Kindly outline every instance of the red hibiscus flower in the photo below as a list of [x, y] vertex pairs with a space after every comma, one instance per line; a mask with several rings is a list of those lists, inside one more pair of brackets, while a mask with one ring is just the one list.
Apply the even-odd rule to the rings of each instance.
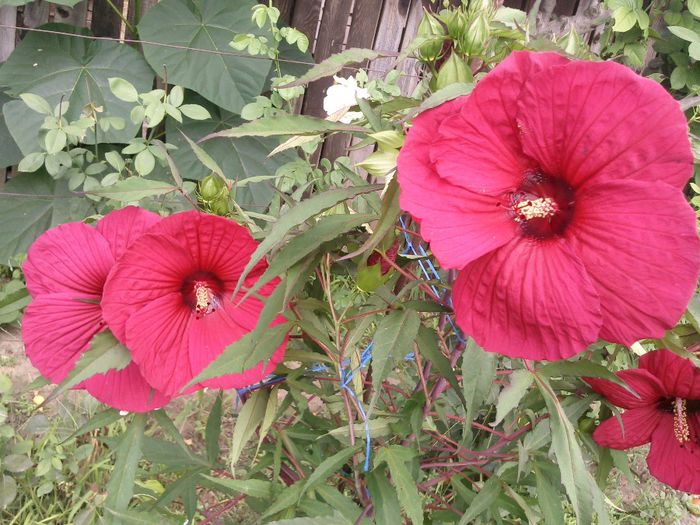
[[[221, 353], [226, 347], [254, 329], [264, 304], [261, 300], [252, 296], [240, 303], [244, 291], [233, 297], [237, 282], [258, 244], [244, 227], [224, 218], [191, 211], [176, 214], [164, 219], [136, 241], [115, 266], [106, 285], [103, 306], [105, 319], [117, 338], [128, 347], [148, 382], [169, 395], [176, 394]], [[283, 359], [286, 341], [274, 353], [267, 364], [261, 362], [254, 368], [241, 373], [207, 380], [201, 385], [217, 388], [240, 388], [260, 381]], [[249, 274], [243, 284], [243, 291], [251, 286], [267, 267], [266, 261], [261, 261]], [[270, 295], [277, 285], [276, 280], [258, 290], [258, 295], [265, 297]], [[275, 323], [284, 321], [279, 316]]]
[[[68, 223], [46, 231], [31, 247], [23, 267], [28, 289], [33, 299], [23, 316], [22, 331], [26, 352], [30, 360], [42, 375], [54, 383], [60, 383], [72, 369], [82, 353], [87, 350], [94, 335], [105, 329], [101, 305], [104, 284], [111, 269], [130, 244], [147, 229], [160, 220], [159, 215], [134, 207], [129, 207], [109, 213], [93, 227], [79, 222]], [[132, 362], [126, 368], [96, 375], [79, 385], [100, 401], [117, 409], [140, 412], [156, 409], [167, 404], [169, 398], [152, 388], [143, 378], [136, 364]]]
[[641, 77], [622, 65], [610, 62], [570, 61], [554, 53], [514, 52], [482, 80], [469, 96], [450, 101], [417, 117], [397, 160], [401, 206], [420, 221], [422, 235], [443, 267], [460, 269], [452, 294], [458, 324], [485, 349], [515, 357], [553, 360], [572, 356], [599, 338], [627, 345], [643, 337], [659, 337], [680, 318], [696, 286], [700, 257], [694, 215], [681, 191], [692, 173], [692, 158], [686, 121], [678, 103], [656, 82]]
[[689, 360], [664, 349], [645, 354], [640, 359], [639, 368], [619, 372], [615, 374], [637, 393], [638, 397], [616, 384], [606, 380], [590, 378], [585, 379], [593, 389], [618, 407], [625, 409], [621, 416], [622, 426], [616, 416], [602, 422], [593, 433], [594, 440], [602, 446], [623, 450], [652, 442], [647, 460], [650, 473], [659, 480], [676, 489], [700, 494], [700, 370]]

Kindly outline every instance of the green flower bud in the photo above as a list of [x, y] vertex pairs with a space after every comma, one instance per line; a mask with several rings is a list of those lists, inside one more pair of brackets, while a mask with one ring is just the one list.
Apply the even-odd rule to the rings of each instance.
[[455, 83], [468, 83], [473, 81], [472, 73], [468, 64], [455, 53], [453, 52], [447, 60], [442, 65], [437, 75], [431, 83], [431, 88], [438, 90]]
[[443, 18], [446, 24], [449, 36], [454, 40], [458, 40], [468, 26], [469, 21], [465, 12], [460, 9], [453, 12], [443, 12]]
[[200, 181], [198, 188], [198, 194], [201, 200], [205, 202], [210, 202], [224, 195], [228, 198], [228, 188], [224, 179], [215, 174], [211, 174]]
[[228, 215], [229, 213], [228, 195], [225, 197], [221, 197], [207, 204], [208, 210], [215, 215], [224, 216]]
[[489, 21], [486, 13], [481, 13], [475, 16], [464, 33], [459, 38], [457, 46], [460, 51], [466, 55], [473, 56], [481, 55], [483, 51], [484, 45], [489, 36]]
[[433, 62], [440, 58], [443, 53], [443, 47], [445, 39], [445, 31], [443, 25], [432, 15], [426, 12], [420, 23], [417, 34], [418, 38], [425, 39], [425, 43], [420, 46], [418, 52], [419, 57], [424, 61], [429, 62]]

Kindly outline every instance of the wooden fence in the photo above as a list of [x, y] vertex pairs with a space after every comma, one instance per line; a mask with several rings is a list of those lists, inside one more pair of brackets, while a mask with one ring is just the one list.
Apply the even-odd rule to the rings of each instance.
[[[310, 49], [316, 62], [349, 47], [371, 48], [377, 50], [395, 52], [402, 50], [414, 37], [424, 9], [435, 9], [431, 0], [274, 0], [285, 22], [304, 32], [311, 42]], [[40, 0], [36, 0], [23, 7], [0, 7], [0, 61], [4, 61], [23, 34], [22, 27], [32, 28], [47, 22], [62, 22], [90, 28], [95, 35], [121, 38], [132, 38], [121, 18], [110, 5], [119, 10], [123, 18], [134, 21], [137, 0], [84, 0], [72, 8], [63, 7]], [[590, 23], [600, 9], [599, 0], [505, 0], [504, 5], [528, 11], [537, 3], [540, 20], [551, 25], [553, 32], [561, 31], [572, 25], [585, 34], [591, 30]], [[324, 116], [322, 105], [324, 92], [333, 80], [323, 79], [310, 85], [300, 106], [302, 112], [311, 115]], [[348, 145], [345, 137], [332, 137], [324, 143], [323, 157], [334, 158], [348, 150]], [[408, 60], [403, 65], [405, 76], [401, 81], [403, 91], [408, 93], [417, 81], [415, 63]], [[393, 60], [384, 58], [366, 65], [374, 76], [389, 68]], [[142, 14], [158, 0], [140, 0]]]

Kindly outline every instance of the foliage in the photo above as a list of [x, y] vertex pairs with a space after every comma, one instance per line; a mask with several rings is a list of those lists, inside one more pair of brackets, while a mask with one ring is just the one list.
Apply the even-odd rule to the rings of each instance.
[[[637, 353], [664, 345], [680, 352], [698, 347], [700, 326], [694, 310], [661, 341], [641, 341], [632, 349], [600, 342], [566, 363], [534, 363], [487, 354], [455, 327], [450, 304], [451, 273], [436, 266], [410, 219], [400, 214], [394, 168], [408, 121], [426, 109], [469, 92], [486, 71], [515, 49], [553, 49], [575, 56], [592, 56], [591, 49], [575, 31], [555, 36], [539, 34], [534, 15], [476, 0], [423, 15], [414, 44], [397, 61], [397, 67], [412, 54], [420, 63], [421, 81], [411, 96], [400, 96], [398, 69], [378, 79], [361, 70], [355, 75], [371, 96], [357, 103], [363, 117], [352, 125], [294, 114], [294, 105], [308, 83], [380, 54], [351, 48], [311, 68], [285, 64], [287, 53], [304, 56], [310, 46], [307, 35], [280, 24], [278, 8], [245, 0], [161, 0], [137, 24], [140, 38], [166, 46], [144, 45], [142, 54], [132, 47], [86, 38], [83, 30], [69, 29], [75, 36], [30, 33], [0, 70], [4, 122], [2, 146], [21, 172], [0, 189], [0, 264], [13, 263], [44, 230], [66, 221], [89, 220], [130, 203], [166, 214], [193, 206], [243, 223], [262, 241], [249, 266], [266, 256], [271, 265], [260, 281], [284, 278], [267, 302], [265, 316], [283, 311], [288, 322], [276, 330], [257, 330], [229, 347], [201, 375], [213, 377], [244, 368], [268, 355], [289, 327], [291, 336], [286, 360], [265, 383], [234, 393], [209, 393], [178, 399], [170, 408], [143, 415], [125, 415], [92, 407], [49, 418], [41, 411], [61, 407], [55, 402], [39, 407], [12, 393], [8, 379], [0, 377], [0, 517], [28, 524], [52, 516], [61, 523], [120, 523], [245, 522], [335, 525], [415, 523], [610, 523], [604, 492], [611, 468], [628, 471], [628, 455], [598, 447], [590, 436], [595, 422], [612, 412], [580, 379], [585, 376], [605, 377], [637, 360]], [[610, 0], [597, 54], [622, 61], [661, 82], [686, 102], [695, 152], [697, 144], [700, 27], [698, 3], [672, 0], [668, 6]], [[103, 338], [95, 341], [54, 397], [94, 373], [128, 363], [122, 347]], [[314, 162], [313, 152], [328, 135], [346, 133], [374, 151], [355, 166], [348, 157]], [[18, 269], [11, 269], [0, 285], [0, 323], [14, 323], [29, 299]], [[700, 180], [696, 177], [692, 202], [700, 209]]]

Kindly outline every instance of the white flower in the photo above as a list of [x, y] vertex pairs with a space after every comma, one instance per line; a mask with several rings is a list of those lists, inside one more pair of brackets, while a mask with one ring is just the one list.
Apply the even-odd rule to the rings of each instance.
[[323, 103], [323, 107], [328, 116], [340, 114], [342, 115], [338, 120], [344, 123], [349, 123], [362, 117], [364, 115], [360, 112], [347, 112], [349, 108], [356, 105], [358, 99], [369, 99], [369, 94], [367, 89], [359, 87], [356, 79], [352, 76], [345, 78], [334, 76], [335, 84], [328, 88]]

